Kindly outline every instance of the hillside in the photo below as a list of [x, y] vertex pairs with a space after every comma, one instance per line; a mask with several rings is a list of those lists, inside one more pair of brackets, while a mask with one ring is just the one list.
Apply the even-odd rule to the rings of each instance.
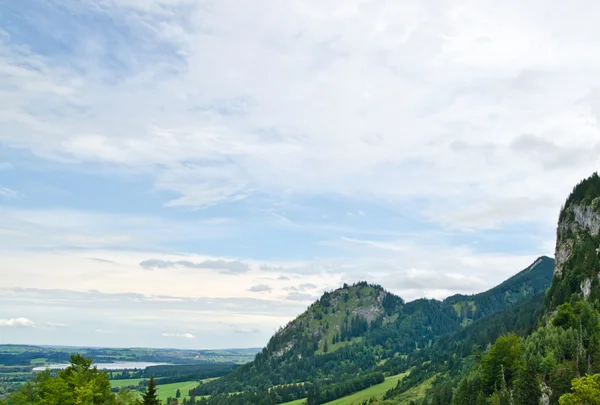
[[557, 231], [555, 276], [551, 288], [548, 306], [550, 310], [567, 301], [572, 294], [582, 294], [584, 298], [592, 301], [600, 299], [600, 280], [599, 276], [600, 266], [600, 178], [596, 173], [576, 186], [561, 211]]
[[[248, 393], [240, 403], [264, 403], [259, 399], [269, 395], [273, 404], [305, 397], [317, 398], [314, 403], [335, 399], [343, 393], [356, 391], [342, 385], [365, 386], [361, 378], [374, 382], [384, 379], [374, 374], [395, 375], [408, 370], [415, 364], [420, 364], [425, 353], [430, 353], [459, 332], [472, 327], [488, 317], [535, 296], [538, 301], [532, 305], [524, 305], [535, 313], [540, 296], [549, 286], [553, 271], [553, 259], [542, 256], [525, 269], [491, 290], [475, 295], [456, 295], [445, 300], [421, 299], [408, 302], [378, 286], [362, 282], [326, 293], [303, 313], [275, 334], [253, 362], [216, 381], [200, 385], [192, 394], [213, 396], [202, 404], [234, 403], [232, 396], [222, 397], [218, 395], [238, 392], [257, 393], [255, 398]], [[508, 320], [500, 318], [510, 324], [518, 323], [511, 314]]]
[[[509, 403], [517, 405], [535, 404], [539, 403], [553, 405], [596, 404], [600, 393], [600, 370], [600, 327], [599, 314], [600, 282], [600, 177], [595, 174], [576, 186], [561, 210], [557, 227], [556, 256], [555, 270], [551, 286], [545, 298], [545, 303], [535, 322], [537, 327], [521, 340], [510, 334], [503, 335], [485, 352], [478, 352], [463, 363], [463, 368], [454, 368], [455, 376], [449, 376], [433, 390], [432, 399], [446, 401], [455, 405], [466, 405], [476, 403]], [[448, 390], [453, 385], [457, 390]]]
[[452, 305], [460, 316], [467, 320], [475, 320], [507, 307], [520, 301], [524, 298], [546, 290], [553, 278], [554, 260], [546, 256], [542, 256], [535, 261], [531, 265], [514, 276], [495, 287], [485, 292], [469, 296], [461, 295], [452, 296], [443, 301], [445, 305]]

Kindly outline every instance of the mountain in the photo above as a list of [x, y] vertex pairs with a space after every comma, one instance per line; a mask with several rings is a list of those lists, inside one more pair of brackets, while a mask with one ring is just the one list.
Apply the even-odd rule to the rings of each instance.
[[[325, 293], [302, 314], [276, 333], [253, 361], [221, 379], [200, 385], [192, 394], [212, 396], [202, 404], [236, 403], [230, 393], [245, 392], [245, 400], [238, 403], [279, 403], [298, 398], [308, 397], [318, 404], [356, 390], [347, 386], [363, 387], [382, 378], [408, 370], [413, 364], [422, 362], [422, 356], [444, 347], [443, 342], [450, 342], [462, 331], [472, 329], [476, 334], [478, 323], [534, 296], [537, 300], [524, 305], [535, 313], [543, 300], [541, 296], [549, 287], [553, 273], [553, 259], [541, 256], [529, 266], [506, 281], [488, 291], [473, 295], [455, 295], [444, 300], [422, 299], [408, 302], [379, 286], [362, 282]], [[496, 322], [518, 323], [524, 318], [514, 309], [505, 320], [501, 315]], [[474, 335], [469, 334], [461, 339], [466, 341]], [[271, 402], [265, 402], [264, 396], [269, 396]], [[526, 324], [531, 325], [531, 319], [527, 318]]]
[[[599, 404], [600, 390], [600, 177], [595, 174], [577, 185], [561, 209], [557, 229], [556, 260], [542, 256], [525, 269], [501, 284], [483, 293], [471, 295], [455, 295], [444, 300], [422, 299], [408, 302], [379, 286], [361, 282], [326, 293], [303, 313], [275, 334], [253, 360], [219, 379], [204, 383], [190, 391], [190, 399], [185, 398], [182, 405], [273, 405], [293, 401], [293, 405], [327, 404], [339, 398], [335, 403], [381, 405], [558, 405]], [[8, 405], [26, 405], [28, 396], [34, 395], [50, 374], [40, 374], [42, 378], [9, 397]], [[77, 358], [89, 366], [91, 359]]]
[[485, 292], [471, 296], [459, 295], [452, 296], [443, 301], [445, 305], [452, 305], [458, 313], [460, 311], [465, 321], [475, 320], [503, 309], [520, 301], [525, 298], [546, 290], [552, 281], [554, 265], [554, 260], [546, 256], [541, 256], [528, 267], [497, 286]]
[[572, 294], [580, 294], [586, 299], [592, 300], [600, 299], [600, 178], [597, 173], [578, 184], [570, 195], [560, 213], [557, 230], [555, 275], [549, 294], [548, 308], [553, 309], [568, 300]]
[[[600, 178], [597, 173], [577, 184], [561, 209], [557, 226], [556, 259], [552, 282], [544, 300], [544, 307], [539, 313], [533, 330], [521, 339], [509, 334], [498, 337], [486, 352], [480, 352], [462, 363], [462, 369], [454, 367], [454, 377], [449, 373], [439, 381], [432, 393], [432, 400], [442, 400], [455, 405], [485, 403], [489, 404], [502, 403], [520, 405], [543, 403], [553, 405], [596, 404], [600, 395], [600, 372]], [[449, 390], [443, 386], [457, 388]]]

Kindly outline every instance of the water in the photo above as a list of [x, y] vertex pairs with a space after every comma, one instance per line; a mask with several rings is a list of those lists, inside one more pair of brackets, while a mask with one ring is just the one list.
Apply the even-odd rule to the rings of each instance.
[[[92, 363], [100, 370], [114, 370], [137, 369], [144, 369], [151, 366], [168, 365], [170, 364], [166, 363], [162, 363], [140, 362], [115, 362], [113, 363]], [[43, 371], [48, 368], [51, 369], [64, 369], [70, 366], [70, 364], [67, 363], [63, 364], [50, 364], [46, 366], [37, 367], [33, 368], [33, 371]]]

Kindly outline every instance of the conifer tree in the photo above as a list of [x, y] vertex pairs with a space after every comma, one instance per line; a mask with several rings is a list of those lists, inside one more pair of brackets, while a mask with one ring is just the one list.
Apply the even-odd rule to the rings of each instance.
[[142, 405], [160, 405], [160, 402], [157, 396], [156, 385], [156, 383], [153, 377], [151, 377], [146, 390], [142, 395]]
[[527, 363], [525, 367], [519, 371], [519, 373], [515, 382], [515, 405], [526, 405], [538, 403], [541, 396], [541, 391], [539, 382], [537, 378], [537, 373], [535, 368], [531, 363]]

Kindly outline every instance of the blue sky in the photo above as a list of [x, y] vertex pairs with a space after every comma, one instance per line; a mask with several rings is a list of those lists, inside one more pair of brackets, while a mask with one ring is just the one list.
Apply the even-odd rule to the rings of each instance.
[[600, 63], [597, 59], [598, 17], [592, 2], [583, 14], [569, 4], [557, 4], [548, 11], [542, 2], [474, 2], [322, 1], [62, 0], [3, 1], [0, 16], [0, 343], [208, 348], [262, 346], [274, 330], [304, 310], [322, 292], [359, 279], [378, 283], [408, 299], [483, 291], [524, 268], [541, 255], [553, 255], [556, 218], [561, 205], [576, 182], [597, 170], [600, 153]]

